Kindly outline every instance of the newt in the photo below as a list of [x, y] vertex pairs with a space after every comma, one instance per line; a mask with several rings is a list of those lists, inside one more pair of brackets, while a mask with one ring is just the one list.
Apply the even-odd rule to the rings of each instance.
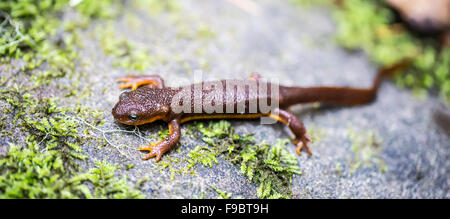
[[[126, 91], [121, 94], [118, 102], [111, 111], [115, 119], [122, 124], [133, 125], [141, 125], [160, 120], [168, 123], [170, 136], [157, 143], [138, 147], [140, 151], [148, 151], [143, 160], [155, 157], [157, 163], [164, 154], [175, 146], [181, 138], [180, 125], [188, 121], [204, 119], [256, 119], [264, 116], [272, 118], [287, 125], [294, 135], [293, 143], [297, 146], [296, 153], [300, 155], [301, 150], [305, 149], [308, 154], [312, 155], [310, 145], [312, 141], [302, 121], [286, 109], [297, 104], [311, 103], [315, 102], [338, 105], [359, 105], [369, 103], [375, 99], [377, 91], [383, 78], [406, 67], [410, 61], [403, 61], [395, 65], [380, 69], [377, 74], [371, 87], [367, 88], [337, 87], [326, 86], [310, 87], [302, 87], [278, 86], [278, 98], [273, 100], [270, 89], [275, 84], [267, 83], [267, 92], [252, 92], [248, 84], [255, 83], [259, 88], [261, 79], [258, 74], [252, 74], [251, 78], [246, 80], [224, 80], [212, 82], [205, 82], [174, 88], [165, 86], [162, 78], [158, 75], [140, 76], [129, 75], [117, 80], [124, 83], [119, 88], [131, 88], [131, 91]], [[172, 104], [176, 95], [190, 98], [187, 108], [189, 112], [175, 110]], [[259, 103], [251, 111], [252, 103], [265, 102], [278, 101], [278, 106], [263, 110]], [[215, 85], [223, 85], [201, 92], [195, 92], [196, 86], [210, 86]], [[231, 82], [245, 85], [241, 92], [237, 92], [237, 88], [226, 88]], [[206, 102], [215, 107], [219, 111], [212, 111], [202, 107]], [[225, 113], [226, 106], [232, 106], [232, 113]], [[213, 96], [220, 98], [211, 98], [211, 92], [215, 92]], [[177, 100], [179, 104], [183, 104], [184, 100]]]

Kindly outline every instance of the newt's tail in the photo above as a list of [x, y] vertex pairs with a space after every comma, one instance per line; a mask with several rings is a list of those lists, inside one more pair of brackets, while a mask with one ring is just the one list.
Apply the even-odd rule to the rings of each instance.
[[317, 102], [330, 104], [347, 105], [356, 105], [365, 104], [373, 101], [376, 97], [377, 90], [384, 78], [391, 76], [395, 73], [407, 68], [411, 63], [411, 59], [406, 59], [394, 65], [380, 69], [375, 77], [373, 85], [369, 88], [364, 89], [360, 88], [340, 87], [330, 87], [326, 86], [316, 87], [280, 87], [280, 96], [283, 97], [280, 107], [287, 107], [295, 104]]

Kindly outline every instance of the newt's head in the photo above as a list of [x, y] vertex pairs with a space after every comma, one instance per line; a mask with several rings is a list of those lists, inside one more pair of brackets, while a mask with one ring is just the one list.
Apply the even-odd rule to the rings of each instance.
[[123, 92], [120, 96], [119, 101], [112, 110], [112, 113], [114, 117], [118, 122], [129, 125], [140, 125], [153, 122], [157, 120], [164, 119], [167, 115], [169, 111], [169, 108], [165, 102], [165, 96], [163, 90], [159, 89], [154, 89], [146, 87], [142, 87], [138, 89], [133, 91]]

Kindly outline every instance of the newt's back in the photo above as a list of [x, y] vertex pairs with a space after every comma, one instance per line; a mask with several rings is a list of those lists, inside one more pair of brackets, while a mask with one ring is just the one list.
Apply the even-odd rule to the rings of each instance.
[[185, 111], [190, 110], [190, 113], [201, 114], [219, 113], [236, 114], [263, 113], [267, 113], [279, 106], [278, 86], [273, 84], [250, 79], [251, 80], [224, 80], [205, 82], [200, 83], [178, 88], [179, 92], [174, 98], [172, 103], [184, 108]]

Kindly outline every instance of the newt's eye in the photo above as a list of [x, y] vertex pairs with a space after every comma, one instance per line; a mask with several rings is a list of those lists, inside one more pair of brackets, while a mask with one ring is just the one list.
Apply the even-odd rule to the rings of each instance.
[[133, 114], [129, 114], [129, 119], [130, 119], [134, 121], [138, 119], [138, 116], [136, 114], [132, 113]]

